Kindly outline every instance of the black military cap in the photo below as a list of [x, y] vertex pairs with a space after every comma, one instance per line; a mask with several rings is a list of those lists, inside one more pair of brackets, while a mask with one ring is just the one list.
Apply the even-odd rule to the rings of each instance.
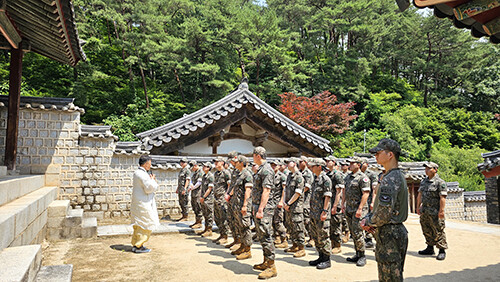
[[397, 141], [387, 138], [383, 138], [385, 139], [381, 139], [376, 147], [369, 149], [369, 152], [373, 154], [383, 150], [387, 150], [397, 154], [399, 154], [401, 153], [401, 149], [399, 144]]

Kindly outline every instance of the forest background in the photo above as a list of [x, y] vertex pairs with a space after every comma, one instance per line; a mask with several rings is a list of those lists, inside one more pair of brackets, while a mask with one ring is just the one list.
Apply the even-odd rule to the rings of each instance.
[[[293, 114], [293, 105], [312, 103], [308, 114], [343, 117], [347, 122], [338, 127], [339, 119], [296, 120], [300, 124], [330, 140], [336, 157], [347, 157], [375, 145], [381, 138], [390, 137], [400, 142], [407, 155], [402, 159], [408, 161], [434, 161], [440, 165], [439, 174], [447, 181], [458, 181], [465, 190], [484, 190], [484, 179], [475, 166], [482, 161], [481, 153], [500, 149], [500, 48], [484, 39], [472, 38], [470, 31], [454, 28], [451, 20], [435, 18], [428, 10], [410, 9], [402, 13], [397, 11], [396, 0], [280, 0], [255, 1], [235, 0], [73, 0], [79, 37], [87, 42], [83, 47], [88, 59], [72, 68], [33, 53], [27, 53], [24, 59], [22, 95], [33, 96], [74, 97], [76, 105], [86, 109], [81, 122], [88, 124], [109, 124], [122, 141], [136, 140], [135, 134], [164, 124], [204, 107], [233, 91], [243, 77], [248, 77], [250, 90], [272, 106], [289, 115]], [[9, 53], [3, 50], [0, 56], [0, 94], [8, 94]], [[334, 130], [319, 126], [313, 122], [329, 123]]]

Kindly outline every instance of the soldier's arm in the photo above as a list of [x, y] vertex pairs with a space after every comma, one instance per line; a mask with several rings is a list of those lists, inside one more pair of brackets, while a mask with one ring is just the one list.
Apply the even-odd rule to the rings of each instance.
[[422, 198], [422, 194], [419, 190], [417, 198], [417, 214], [420, 215], [421, 213]]
[[264, 209], [269, 199], [270, 192], [274, 185], [274, 172], [263, 173], [263, 178], [262, 182], [263, 190], [262, 192], [261, 199], [258, 212], [263, 212]]
[[442, 181], [441, 181], [439, 189], [440, 193], [440, 204], [438, 217], [442, 219], [443, 218], [445, 217], [445, 208], [447, 192], [447, 187], [446, 182]]
[[378, 205], [374, 208], [373, 213], [369, 214], [366, 218], [365, 225], [375, 227], [382, 226], [386, 224], [390, 223], [391, 218], [393, 213], [394, 207], [397, 201], [397, 195], [398, 191], [404, 188], [402, 184], [401, 179], [391, 178], [385, 177], [382, 182], [379, 189], [378, 194]]

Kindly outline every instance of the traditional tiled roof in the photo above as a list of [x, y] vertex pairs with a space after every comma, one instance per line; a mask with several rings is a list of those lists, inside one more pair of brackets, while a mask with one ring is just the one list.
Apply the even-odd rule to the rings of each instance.
[[80, 42], [75, 22], [75, 15], [73, 6], [70, 0], [17, 0], [15, 1], [1, 1], [6, 3], [5, 10], [0, 12], [0, 16], [9, 20], [10, 30], [0, 33], [0, 42], [2, 46], [9, 46], [13, 44], [19, 44], [20, 39], [27, 39], [29, 43], [28, 49], [35, 52], [60, 62], [74, 66], [81, 60], [85, 60], [86, 57], [81, 47], [83, 42]]
[[407, 179], [411, 179], [415, 181], [421, 181], [426, 177], [424, 163], [426, 162], [401, 162], [400, 161], [399, 166], [403, 171], [404, 172]]
[[274, 127], [284, 133], [277, 138], [287, 139], [307, 147], [318, 156], [322, 156], [332, 152], [332, 150], [329, 146], [329, 141], [307, 130], [268, 105], [248, 90], [248, 84], [244, 81], [236, 90], [225, 97], [193, 113], [162, 126], [137, 134], [147, 150], [167, 144], [171, 142], [175, 142], [180, 138], [201, 130], [206, 126], [210, 126], [229, 117], [234, 114], [240, 109], [246, 107], [250, 111], [238, 112], [239, 116], [236, 118], [247, 118], [251, 120], [257, 115], [271, 121]]
[[118, 137], [112, 134], [111, 130], [111, 126], [107, 126], [87, 125], [80, 125], [80, 136], [84, 137], [93, 138], [112, 138], [118, 141]]
[[484, 160], [485, 161], [477, 166], [480, 171], [487, 171], [491, 170], [496, 167], [500, 166], [500, 150], [481, 154]]
[[448, 193], [459, 193], [464, 191], [465, 190], [459, 187], [459, 182], [447, 182]]
[[139, 141], [135, 141], [133, 142], [117, 142], [115, 148], [115, 154], [131, 155], [146, 154], [149, 152], [142, 150], [142, 143]]
[[470, 191], [464, 192], [464, 201], [468, 202], [481, 201], [486, 201], [486, 194], [484, 190], [482, 191]]
[[[441, 18], [448, 18], [452, 20], [455, 27], [460, 28], [466, 28], [471, 30], [471, 35], [477, 38], [489, 37], [490, 41], [495, 44], [500, 43], [500, 6], [499, 1], [493, 0], [480, 1], [474, 0], [413, 0], [415, 6], [419, 8], [428, 8], [433, 9], [435, 16]], [[396, 0], [402, 12], [410, 5], [409, 0]]]
[[[35, 97], [21, 96], [20, 101], [20, 108], [30, 109], [37, 110], [52, 110], [67, 111], [71, 112], [78, 111], [82, 113], [84, 112], [84, 109], [77, 106], [73, 105], [74, 98], [64, 98], [42, 97]], [[0, 95], [0, 107], [8, 107], [8, 96], [4, 95]]]

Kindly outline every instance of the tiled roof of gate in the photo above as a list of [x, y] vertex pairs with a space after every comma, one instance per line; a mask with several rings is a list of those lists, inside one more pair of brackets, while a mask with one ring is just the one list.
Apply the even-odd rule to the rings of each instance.
[[420, 181], [424, 179], [426, 177], [424, 163], [426, 162], [401, 162], [400, 161], [399, 166], [403, 171], [405, 175], [406, 178], [409, 178], [416, 181]]
[[464, 201], [470, 202], [477, 201], [485, 201], [486, 199], [486, 194], [484, 190], [482, 191], [470, 191], [464, 192]]
[[[74, 98], [64, 98], [44, 97], [40, 97], [20, 96], [20, 108], [23, 108], [37, 110], [56, 110], [73, 112], [74, 111], [84, 112], [84, 109], [77, 106], [73, 105]], [[0, 107], [7, 107], [9, 97], [6, 95], [0, 95]]]
[[132, 155], [142, 154], [146, 154], [149, 152], [142, 150], [142, 143], [139, 141], [135, 141], [133, 142], [117, 142], [115, 148], [115, 153], [117, 154]]
[[329, 141], [307, 130], [282, 114], [267, 104], [249, 91], [247, 83], [243, 82], [236, 90], [225, 97], [193, 113], [159, 127], [137, 134], [142, 141], [146, 149], [149, 150], [155, 146], [160, 146], [164, 143], [168, 143], [183, 136], [201, 129], [232, 113], [247, 104], [251, 104], [257, 109], [275, 122], [276, 126], [280, 126], [292, 135], [300, 138], [305, 142], [311, 143], [330, 154], [333, 151], [329, 146]]
[[492, 169], [498, 166], [500, 166], [500, 149], [495, 151], [481, 154], [485, 162], [478, 164], [477, 168], [481, 171], [487, 171]]
[[97, 138], [112, 138], [118, 141], [118, 137], [112, 134], [111, 130], [111, 126], [107, 126], [87, 125], [80, 125], [80, 134], [82, 137]]

